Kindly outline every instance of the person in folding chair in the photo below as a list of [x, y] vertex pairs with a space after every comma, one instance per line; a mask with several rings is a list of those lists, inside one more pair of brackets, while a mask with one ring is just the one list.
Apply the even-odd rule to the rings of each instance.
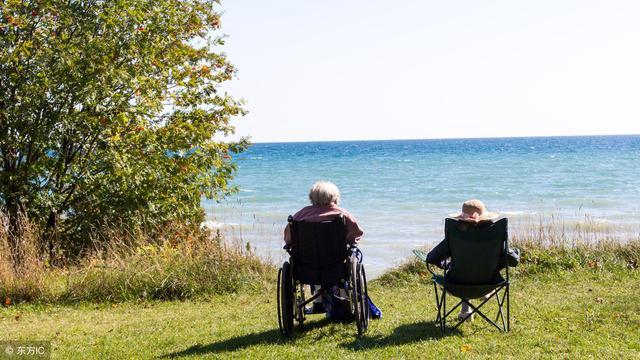
[[[292, 318], [296, 319], [301, 327], [306, 314], [326, 313], [327, 318], [338, 320], [350, 320], [355, 318], [359, 334], [367, 330], [371, 302], [368, 298], [362, 253], [356, 246], [363, 235], [363, 231], [354, 216], [339, 206], [340, 193], [336, 185], [330, 182], [319, 181], [312, 186], [309, 192], [310, 206], [306, 206], [290, 217], [284, 233], [285, 248], [290, 256], [289, 261], [285, 261], [279, 272], [279, 323], [281, 331], [285, 336], [289, 336], [292, 329]], [[310, 285], [312, 297], [305, 301], [304, 285]], [[309, 308], [310, 302], [314, 305]]]
[[[458, 322], [451, 330], [456, 328], [467, 319], [473, 320], [474, 313], [476, 313], [500, 330], [508, 331], [510, 326], [509, 288], [510, 284], [508, 267], [518, 265], [520, 256], [519, 251], [508, 247], [508, 238], [507, 219], [487, 210], [483, 202], [479, 200], [469, 200], [464, 203], [460, 214], [453, 214], [445, 220], [445, 238], [426, 255], [426, 263], [435, 265], [444, 270], [444, 275], [435, 274], [429, 266], [429, 270], [432, 274], [438, 310], [437, 320], [443, 333], [445, 332], [445, 323], [447, 316], [461, 306]], [[494, 321], [479, 310], [493, 297], [497, 300], [498, 311]], [[456, 306], [447, 312], [446, 297], [447, 293], [461, 299]], [[481, 299], [481, 303], [476, 307], [471, 303], [469, 299]], [[506, 300], [506, 321], [502, 311]], [[442, 288], [442, 294], [438, 295], [438, 287]], [[505, 268], [505, 277], [500, 273]], [[501, 319], [501, 328], [496, 322]]]

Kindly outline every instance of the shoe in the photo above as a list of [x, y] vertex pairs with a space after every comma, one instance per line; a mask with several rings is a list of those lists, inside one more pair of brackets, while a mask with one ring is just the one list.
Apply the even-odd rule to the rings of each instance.
[[474, 320], [474, 315], [476, 314], [469, 312], [460, 312], [457, 317], [458, 321], [462, 321], [463, 320], [469, 315], [469, 316], [465, 321], [467, 320], [472, 321]]

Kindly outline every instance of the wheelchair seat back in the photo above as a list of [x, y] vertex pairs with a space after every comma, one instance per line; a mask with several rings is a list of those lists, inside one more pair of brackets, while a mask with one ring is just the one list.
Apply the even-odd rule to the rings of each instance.
[[304, 284], [331, 285], [347, 277], [347, 262], [349, 251], [347, 246], [345, 222], [343, 217], [339, 217], [334, 220], [323, 222], [310, 222], [289, 220], [291, 235], [291, 259], [293, 278]]

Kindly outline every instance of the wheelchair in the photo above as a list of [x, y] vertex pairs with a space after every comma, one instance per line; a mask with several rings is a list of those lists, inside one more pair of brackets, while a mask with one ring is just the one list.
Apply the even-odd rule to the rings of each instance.
[[[307, 315], [325, 313], [306, 307], [317, 298], [329, 294], [336, 285], [347, 293], [346, 299], [349, 303], [350, 314], [354, 318], [358, 334], [363, 334], [368, 329], [369, 317], [368, 295], [365, 270], [362, 261], [362, 254], [356, 246], [347, 244], [345, 221], [342, 216], [331, 221], [317, 222], [294, 221], [291, 215], [288, 219], [291, 234], [291, 244], [284, 247], [289, 255], [289, 260], [284, 262], [278, 273], [277, 298], [279, 329], [284, 337], [290, 337], [294, 330], [294, 320], [298, 323], [298, 327], [301, 331]], [[306, 300], [304, 285], [321, 285], [320, 289]]]

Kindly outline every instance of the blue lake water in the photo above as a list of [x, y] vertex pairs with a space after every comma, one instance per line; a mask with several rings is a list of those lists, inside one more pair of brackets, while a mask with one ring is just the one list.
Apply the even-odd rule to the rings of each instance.
[[459, 210], [462, 202], [471, 198], [482, 199], [490, 210], [497, 211], [510, 218], [514, 232], [519, 225], [547, 216], [553, 216], [573, 225], [582, 222], [603, 223], [619, 237], [637, 237], [640, 232], [640, 136], [595, 136], [591, 137], [562, 137], [322, 142], [254, 144], [248, 151], [238, 156], [239, 171], [234, 181], [241, 190], [221, 202], [203, 201], [209, 225], [220, 228], [229, 238], [251, 244], [259, 254], [275, 262], [283, 260], [282, 232], [287, 216], [308, 204], [308, 189], [317, 180], [328, 180], [337, 184], [342, 194], [341, 206], [347, 208], [358, 220], [365, 233], [362, 245], [368, 272], [374, 276], [408, 258], [415, 247], [434, 244], [442, 238], [443, 217]]

